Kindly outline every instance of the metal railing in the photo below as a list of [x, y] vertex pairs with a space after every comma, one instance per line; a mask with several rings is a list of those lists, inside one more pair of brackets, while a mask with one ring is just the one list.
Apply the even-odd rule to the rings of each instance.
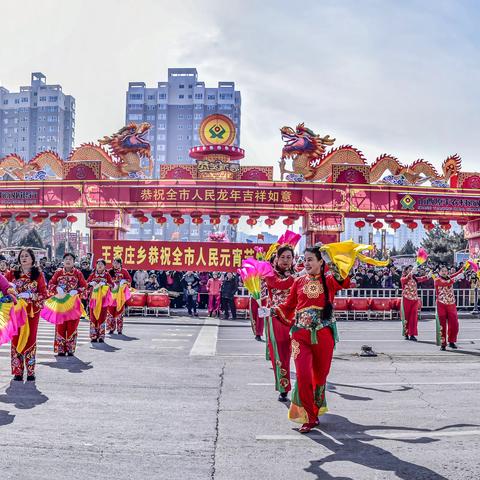
[[[375, 289], [353, 288], [349, 289], [341, 290], [337, 293], [337, 297], [392, 298], [400, 298], [402, 294], [402, 289]], [[478, 303], [478, 292], [475, 288], [469, 289], [453, 289], [456, 300], [458, 310], [473, 310], [478, 311], [478, 306], [475, 308], [476, 303]], [[426, 311], [435, 309], [436, 303], [436, 294], [435, 289], [424, 289], [418, 288], [418, 295], [422, 305], [422, 310]]]

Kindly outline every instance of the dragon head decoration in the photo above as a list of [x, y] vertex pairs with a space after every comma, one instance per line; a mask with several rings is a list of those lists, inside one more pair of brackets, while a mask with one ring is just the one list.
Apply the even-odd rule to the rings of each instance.
[[145, 138], [151, 126], [149, 123], [144, 122], [140, 124], [131, 123], [121, 129], [117, 132], [110, 136], [105, 136], [99, 140], [99, 144], [108, 146], [113, 154], [119, 159], [123, 170], [130, 176], [137, 176], [142, 172], [141, 161], [141, 157], [149, 159], [149, 169], [151, 174], [152, 164], [150, 153], [151, 148], [150, 144]]
[[298, 155], [307, 155], [312, 159], [318, 158], [325, 153], [326, 146], [332, 146], [336, 139], [331, 139], [329, 136], [321, 137], [308, 128], [304, 126], [304, 123], [297, 125], [295, 131], [292, 127], [285, 126], [280, 129], [283, 141], [285, 144], [282, 150], [282, 159], [293, 158]]

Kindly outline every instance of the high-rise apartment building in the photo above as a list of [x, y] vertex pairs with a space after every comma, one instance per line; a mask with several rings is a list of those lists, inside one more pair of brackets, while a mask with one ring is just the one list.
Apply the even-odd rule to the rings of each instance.
[[189, 157], [188, 152], [191, 147], [200, 144], [198, 129], [204, 117], [214, 113], [221, 113], [229, 117], [235, 124], [237, 134], [234, 144], [238, 146], [240, 141], [241, 103], [241, 97], [240, 92], [235, 90], [234, 82], [220, 81], [217, 87], [211, 88], [206, 87], [204, 82], [198, 80], [197, 70], [193, 68], [170, 68], [168, 72], [168, 82], [158, 82], [157, 87], [149, 88], [142, 82], [130, 82], [126, 96], [126, 123], [133, 122], [149, 122], [152, 126], [148, 138], [152, 146], [151, 151], [154, 162], [154, 177], [159, 177], [160, 164], [171, 164], [192, 163], [193, 160]]
[[39, 72], [33, 72], [31, 76], [31, 86], [21, 86], [19, 92], [11, 92], [0, 85], [0, 158], [12, 153], [16, 153], [23, 159], [28, 161], [41, 151], [50, 150], [57, 152], [63, 159], [67, 158], [73, 147], [75, 123], [75, 98], [63, 93], [61, 85], [47, 85], [45, 75]]

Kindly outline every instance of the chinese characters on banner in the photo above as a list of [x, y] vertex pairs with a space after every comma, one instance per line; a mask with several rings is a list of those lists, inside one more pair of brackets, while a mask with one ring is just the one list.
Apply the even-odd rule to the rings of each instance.
[[212, 188], [196, 187], [139, 187], [130, 189], [130, 201], [143, 203], [168, 202], [185, 203], [197, 202], [201, 202], [228, 204], [242, 203], [261, 204], [302, 204], [302, 193], [299, 189], [291, 191], [286, 189], [272, 188], [245, 188], [223, 187]]
[[[241, 267], [242, 261], [247, 258], [255, 255], [254, 247], [256, 244], [208, 242], [192, 242], [186, 243], [154, 241], [98, 240], [94, 243], [94, 259], [104, 258], [108, 266], [112, 264], [114, 258], [121, 258], [125, 269], [141, 270], [218, 271], [225, 272], [229, 271], [234, 272]], [[267, 252], [269, 244], [261, 245]]]

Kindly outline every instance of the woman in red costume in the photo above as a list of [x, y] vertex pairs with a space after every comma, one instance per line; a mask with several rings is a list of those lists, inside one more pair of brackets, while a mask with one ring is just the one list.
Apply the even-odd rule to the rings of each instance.
[[31, 249], [27, 248], [20, 251], [18, 257], [18, 262], [19, 266], [14, 270], [7, 271], [7, 280], [13, 284], [19, 298], [23, 298], [27, 304], [28, 329], [29, 333], [27, 342], [21, 351], [17, 350], [20, 335], [18, 334], [12, 339], [11, 346], [11, 370], [15, 380], [22, 382], [25, 368], [27, 372], [27, 381], [35, 381], [36, 347], [37, 333], [40, 313], [44, 300], [48, 297], [45, 279], [43, 274], [36, 265], [34, 252]]
[[318, 416], [327, 411], [325, 393], [327, 376], [329, 372], [333, 355], [333, 351], [337, 335], [332, 303], [336, 292], [343, 288], [348, 288], [350, 282], [348, 276], [344, 281], [334, 268], [325, 274], [325, 265], [319, 246], [305, 249], [305, 269], [307, 274], [295, 279], [289, 294], [284, 303], [280, 304], [274, 311], [280, 321], [291, 327], [291, 346], [296, 368], [297, 382], [292, 397], [289, 413], [289, 419], [304, 425], [299, 429], [300, 433], [306, 433], [319, 424]]
[[423, 276], [419, 277], [415, 276], [417, 269], [416, 267], [408, 266], [404, 269], [401, 279], [402, 293], [402, 306], [401, 310], [402, 318], [403, 334], [406, 340], [417, 341], [418, 329], [418, 315], [419, 305], [418, 288], [417, 290], [418, 283], [422, 283], [426, 281], [431, 277], [427, 276]]
[[[266, 318], [266, 333], [268, 344], [268, 351], [275, 377], [275, 387], [279, 394], [278, 400], [283, 402], [287, 401], [287, 394], [291, 390], [290, 367], [291, 348], [290, 327], [278, 318], [278, 315], [274, 314]], [[268, 277], [264, 279], [265, 284], [268, 292], [268, 298], [269, 306], [274, 308], [284, 302], [288, 296], [290, 289], [294, 283], [294, 271], [293, 267], [294, 253], [294, 246], [290, 245], [281, 245], [277, 250], [276, 255], [273, 259], [274, 271], [274, 276]]]
[[452, 275], [448, 275], [448, 270], [446, 266], [442, 266], [439, 271], [439, 275], [434, 282], [436, 293], [436, 314], [437, 336], [437, 345], [440, 345], [442, 351], [446, 351], [447, 339], [448, 337], [448, 346], [453, 349], [457, 349], [456, 343], [459, 329], [456, 301], [453, 289], [454, 279], [462, 273], [463, 268]]
[[[50, 295], [54, 295], [63, 292], [72, 295], [83, 294], [87, 286], [87, 284], [81, 271], [74, 267], [75, 257], [72, 253], [65, 253], [63, 260], [63, 268], [58, 269], [54, 274], [48, 285]], [[77, 331], [80, 320], [80, 315], [78, 319], [66, 321], [63, 323], [56, 325], [54, 345], [54, 352], [60, 356], [73, 356], [76, 348]]]
[[[90, 307], [89, 311], [90, 315], [90, 334], [91, 342], [95, 342], [104, 343], [105, 335], [105, 324], [108, 311], [107, 308], [101, 308], [98, 318], [95, 314], [95, 308]], [[103, 259], [99, 259], [96, 264], [96, 268], [88, 278], [87, 283], [89, 287], [89, 296], [90, 298], [95, 287], [102, 287], [107, 285], [111, 288], [113, 288], [113, 282], [111, 276], [106, 270], [106, 263]]]
[[[109, 272], [110, 275], [115, 287], [118, 288], [122, 284], [127, 283], [130, 287], [132, 280], [132, 278], [126, 269], [122, 268], [122, 260], [118, 258], [113, 261], [113, 268]], [[109, 308], [109, 314], [107, 320], [107, 328], [109, 334], [113, 334], [116, 330], [121, 336], [123, 328], [124, 305], [119, 311], [115, 305]]]

